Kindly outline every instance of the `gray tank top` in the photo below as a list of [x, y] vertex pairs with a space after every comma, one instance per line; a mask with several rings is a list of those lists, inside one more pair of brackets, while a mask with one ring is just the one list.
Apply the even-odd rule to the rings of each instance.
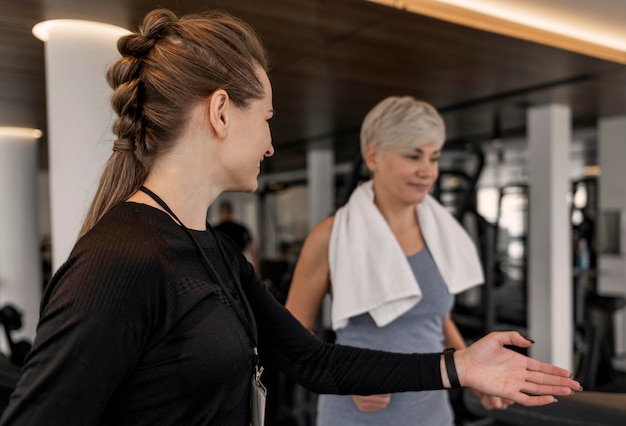
[[[439, 352], [443, 350], [443, 323], [453, 304], [453, 297], [448, 290], [427, 246], [426, 247], [418, 253], [407, 258], [422, 292], [422, 299], [413, 308], [384, 327], [377, 327], [369, 314], [364, 314], [351, 318], [346, 327], [337, 330], [337, 342], [346, 345], [404, 353], [421, 352]], [[350, 395], [320, 395], [318, 401], [317, 426], [380, 426], [411, 425], [436, 426], [451, 426], [454, 422], [447, 391], [442, 391], [406, 392], [392, 394], [390, 404], [384, 409], [374, 413], [362, 413], [355, 405]]]

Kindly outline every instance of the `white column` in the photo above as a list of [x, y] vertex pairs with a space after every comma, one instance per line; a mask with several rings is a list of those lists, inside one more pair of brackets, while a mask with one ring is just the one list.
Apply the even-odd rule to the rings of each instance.
[[71, 20], [54, 20], [37, 24], [33, 29], [33, 33], [45, 42], [45, 49], [50, 185], [51, 231], [53, 270], [57, 269], [66, 259], [75, 241], [87, 209], [94, 195], [100, 172], [111, 152], [113, 137], [111, 130], [113, 115], [110, 105], [111, 90], [105, 79], [106, 68], [119, 56], [116, 47], [117, 41], [127, 30], [104, 24]]
[[[596, 223], [596, 231], [599, 235], [599, 243], [597, 289], [600, 295], [626, 297], [626, 147], [626, 116], [600, 118], [598, 125], [598, 155], [600, 171], [599, 184], [599, 213]], [[626, 316], [623, 309], [615, 313], [615, 352], [622, 355], [626, 350]]]
[[[319, 222], [334, 213], [335, 176], [334, 163], [334, 153], [331, 141], [325, 141], [310, 144], [307, 148], [307, 180], [309, 204], [309, 229], [313, 228]], [[324, 328], [331, 329], [331, 301], [328, 295], [323, 300], [321, 312], [321, 321]]]
[[569, 107], [564, 105], [546, 105], [530, 108], [528, 112], [529, 194], [529, 249], [528, 312], [529, 337], [536, 341], [530, 351], [532, 357], [572, 370], [573, 353], [573, 303], [571, 245], [571, 226], [567, 201], [569, 182], [568, 170], [571, 135], [571, 115]]
[[28, 129], [0, 129], [0, 207], [0, 307], [10, 304], [14, 305], [22, 315], [22, 329], [15, 334], [25, 336], [30, 340], [34, 338], [38, 316], [42, 285], [42, 266], [39, 250], [38, 203], [37, 166], [38, 168], [37, 141], [41, 134]]
[[309, 229], [334, 212], [335, 175], [334, 168], [334, 154], [331, 142], [318, 142], [310, 144], [307, 148], [307, 182], [309, 193]]

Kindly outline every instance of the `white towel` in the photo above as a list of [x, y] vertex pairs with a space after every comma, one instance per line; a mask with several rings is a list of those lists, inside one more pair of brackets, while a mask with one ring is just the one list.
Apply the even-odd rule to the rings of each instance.
[[[336, 212], [329, 245], [329, 259], [333, 299], [331, 311], [332, 326], [334, 330], [344, 327], [351, 317], [368, 312], [379, 327], [384, 326], [413, 307], [421, 298], [421, 291], [407, 259], [386, 221], [374, 203], [373, 184], [369, 181], [356, 187], [347, 204]], [[481, 264], [474, 243], [464, 229], [450, 213], [429, 194], [416, 208], [424, 240], [451, 294], [456, 294], [484, 281]]]

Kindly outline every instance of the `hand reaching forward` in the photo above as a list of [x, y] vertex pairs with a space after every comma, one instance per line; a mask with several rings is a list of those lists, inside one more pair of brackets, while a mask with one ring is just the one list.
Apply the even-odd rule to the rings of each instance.
[[570, 374], [567, 370], [529, 358], [503, 346], [511, 345], [523, 348], [529, 347], [533, 342], [523, 337], [518, 332], [493, 332], [472, 344], [468, 348], [455, 352], [454, 357], [459, 380], [462, 386], [470, 387], [486, 394], [504, 398], [526, 406], [540, 406], [556, 402], [555, 396], [566, 396], [582, 389], [578, 382], [569, 378]]

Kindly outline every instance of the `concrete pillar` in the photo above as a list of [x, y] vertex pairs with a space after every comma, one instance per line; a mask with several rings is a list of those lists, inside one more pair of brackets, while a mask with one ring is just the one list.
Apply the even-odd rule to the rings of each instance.
[[530, 108], [527, 114], [528, 127], [529, 179], [529, 233], [528, 256], [529, 261], [528, 288], [528, 313], [529, 337], [536, 341], [530, 351], [532, 357], [572, 370], [573, 364], [573, 288], [571, 241], [571, 227], [567, 197], [569, 186], [569, 157], [571, 138], [571, 113], [568, 106], [552, 104]]
[[319, 222], [333, 213], [335, 208], [334, 203], [335, 186], [334, 153], [331, 142], [325, 141], [310, 144], [307, 149], [307, 181], [309, 193], [309, 228], [311, 228]]
[[[598, 293], [603, 296], [611, 296], [626, 297], [626, 166], [626, 116], [615, 116], [600, 119], [598, 125], [598, 164], [600, 169], [599, 184], [599, 212], [596, 223], [596, 231], [599, 239], [597, 289]], [[614, 317], [615, 325], [614, 347], [616, 354], [624, 354], [626, 350], [626, 316], [623, 308], [615, 313]]]
[[[0, 207], [0, 307], [10, 304], [14, 305], [22, 315], [22, 329], [15, 336], [23, 336], [32, 341], [35, 335], [42, 287], [42, 265], [39, 251], [38, 182], [38, 168], [37, 142], [42, 132], [31, 129], [0, 128]], [[5, 353], [8, 348], [2, 347]]]
[[[310, 144], [307, 150], [307, 182], [309, 194], [309, 230], [322, 220], [334, 213], [335, 209], [335, 186], [334, 153], [331, 141], [323, 141]], [[330, 315], [331, 309], [331, 301], [329, 296], [325, 296], [322, 304], [321, 315], [322, 327], [330, 329], [332, 324]]]
[[65, 261], [75, 241], [85, 214], [97, 187], [98, 179], [104, 164], [111, 153], [113, 137], [111, 130], [113, 114], [110, 104], [111, 90], [105, 79], [106, 68], [119, 56], [116, 47], [117, 39], [128, 31], [111, 25], [75, 20], [54, 20], [37, 24], [32, 32], [45, 43], [45, 55], [48, 125], [52, 257], [54, 271]]

